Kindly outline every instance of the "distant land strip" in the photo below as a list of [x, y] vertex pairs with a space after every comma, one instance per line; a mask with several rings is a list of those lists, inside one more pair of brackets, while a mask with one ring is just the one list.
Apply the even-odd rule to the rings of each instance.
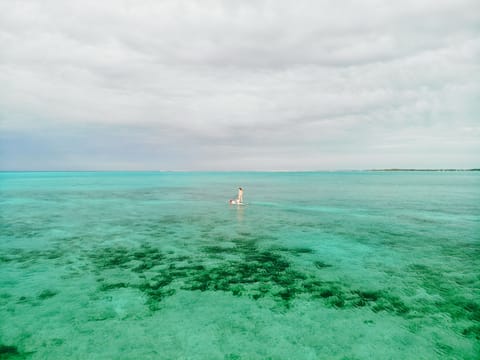
[[466, 171], [480, 171], [480, 168], [464, 169], [411, 169], [405, 168], [407, 169], [399, 168], [391, 168], [387, 169], [370, 169], [366, 171], [427, 171], [432, 172], [430, 171], [443, 172], [447, 172]]

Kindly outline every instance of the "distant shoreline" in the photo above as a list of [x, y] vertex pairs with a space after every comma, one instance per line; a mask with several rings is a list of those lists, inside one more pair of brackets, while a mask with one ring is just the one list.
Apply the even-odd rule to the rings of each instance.
[[480, 171], [480, 168], [466, 169], [408, 169], [396, 168], [393, 168], [389, 169], [370, 169], [365, 171], [375, 171], [392, 172], [396, 171], [413, 172], [425, 171], [430, 172], [455, 172], [462, 171], [460, 172], [471, 171]]

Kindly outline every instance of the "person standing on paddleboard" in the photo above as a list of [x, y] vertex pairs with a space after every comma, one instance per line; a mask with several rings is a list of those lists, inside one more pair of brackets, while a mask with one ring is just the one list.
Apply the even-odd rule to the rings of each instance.
[[229, 203], [232, 204], [243, 204], [243, 189], [240, 187], [239, 187], [237, 199], [233, 200], [229, 200]]
[[238, 203], [243, 203], [243, 191], [242, 187], [239, 187], [238, 193], [238, 197], [237, 199]]

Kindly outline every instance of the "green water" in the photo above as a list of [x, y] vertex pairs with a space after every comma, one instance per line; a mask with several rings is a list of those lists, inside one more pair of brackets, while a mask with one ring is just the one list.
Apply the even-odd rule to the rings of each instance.
[[[466, 172], [233, 173], [0, 173], [0, 359], [14, 358], [45, 359], [480, 359], [480, 173]], [[239, 186], [244, 186], [246, 207], [227, 205]]]

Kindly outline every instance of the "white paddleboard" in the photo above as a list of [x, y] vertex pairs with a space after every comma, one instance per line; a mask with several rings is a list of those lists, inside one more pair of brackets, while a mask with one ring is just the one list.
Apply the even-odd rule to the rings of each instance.
[[232, 202], [234, 203], [229, 202], [229, 205], [237, 205], [244, 206], [248, 204], [246, 203], [240, 203]]

